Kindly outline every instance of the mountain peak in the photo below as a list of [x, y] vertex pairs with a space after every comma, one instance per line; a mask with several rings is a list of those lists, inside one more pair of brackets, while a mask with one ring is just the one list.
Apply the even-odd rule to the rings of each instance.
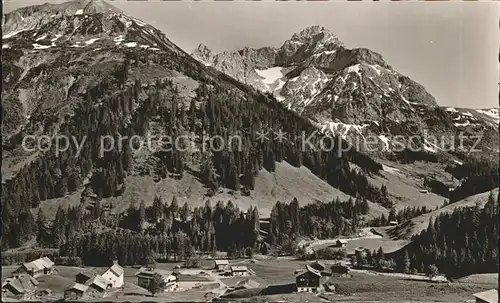
[[305, 28], [298, 33], [294, 34], [300, 36], [312, 36], [316, 35], [320, 33], [332, 34], [331, 31], [326, 28], [326, 27], [318, 25], [313, 25]]
[[191, 56], [206, 65], [210, 65], [212, 63], [213, 59], [212, 51], [204, 44], [200, 43], [196, 49], [192, 52]]
[[72, 13], [85, 14], [110, 13], [121, 13], [123, 12], [119, 9], [103, 0], [75, 0], [67, 2], [61, 4], [57, 7], [60, 9], [62, 8]]
[[315, 25], [307, 27], [299, 32], [292, 35], [291, 39], [285, 41], [279, 51], [279, 57], [278, 61], [284, 65], [291, 65], [306, 61], [314, 55], [318, 55], [325, 54], [329, 55], [334, 53], [339, 48], [343, 47], [343, 43], [329, 30], [323, 26]]
[[341, 44], [337, 37], [328, 29], [326, 27], [318, 25], [313, 25], [306, 28], [297, 33], [293, 34], [291, 40], [296, 42], [300, 42], [307, 43], [312, 41], [317, 42], [321, 41], [324, 42], [331, 42], [339, 45]]

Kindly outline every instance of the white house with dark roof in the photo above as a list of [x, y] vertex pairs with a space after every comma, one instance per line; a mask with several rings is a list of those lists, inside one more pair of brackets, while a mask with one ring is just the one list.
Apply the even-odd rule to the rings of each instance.
[[113, 265], [106, 270], [101, 276], [106, 281], [108, 288], [118, 288], [123, 286], [124, 282], [124, 272], [123, 268], [119, 265], [117, 261], [113, 261]]

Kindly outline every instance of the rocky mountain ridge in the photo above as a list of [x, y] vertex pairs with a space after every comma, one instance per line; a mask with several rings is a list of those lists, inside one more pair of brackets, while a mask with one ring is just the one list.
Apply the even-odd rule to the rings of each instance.
[[[489, 139], [485, 145], [492, 149], [498, 142], [498, 109], [485, 110], [486, 114], [474, 109], [460, 109], [448, 107], [440, 107], [433, 96], [420, 84], [395, 70], [383, 59], [382, 55], [365, 48], [348, 49], [326, 28], [319, 26], [311, 26], [295, 34], [278, 49], [267, 47], [256, 49], [247, 47], [240, 51], [211, 55], [200, 60], [199, 50], [193, 53], [194, 57], [231, 76], [260, 90], [272, 93], [275, 98], [290, 108], [315, 121], [321, 129], [352, 138], [376, 134], [383, 144], [388, 144], [388, 137], [399, 135], [411, 136], [426, 133], [438, 137], [446, 136], [452, 138], [463, 132], [471, 134], [480, 132]], [[422, 141], [425, 151], [434, 152], [439, 150]], [[207, 46], [200, 46], [205, 54], [209, 53]]]

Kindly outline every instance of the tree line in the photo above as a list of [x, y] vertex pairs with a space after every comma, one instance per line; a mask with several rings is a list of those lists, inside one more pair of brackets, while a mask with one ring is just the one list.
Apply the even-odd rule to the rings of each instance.
[[379, 217], [374, 218], [367, 224], [372, 227], [383, 226], [387, 226], [392, 221], [396, 221], [400, 224], [408, 221], [415, 217], [419, 216], [426, 213], [433, 211], [432, 209], [428, 209], [426, 206], [420, 207], [412, 206], [408, 206], [396, 212], [396, 209], [394, 208], [391, 209], [387, 217], [383, 214]]

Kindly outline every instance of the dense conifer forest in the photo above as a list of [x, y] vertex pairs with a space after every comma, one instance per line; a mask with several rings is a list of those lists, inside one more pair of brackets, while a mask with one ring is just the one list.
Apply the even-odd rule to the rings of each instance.
[[361, 199], [342, 202], [338, 200], [327, 203], [319, 202], [300, 207], [296, 198], [289, 203], [277, 202], [273, 208], [270, 220], [270, 233], [266, 236], [262, 236], [258, 209], [252, 206], [246, 211], [242, 211], [230, 201], [223, 203], [219, 200], [213, 207], [208, 199], [204, 206], [192, 208], [187, 204], [179, 206], [176, 197], [169, 203], [164, 202], [160, 197], [156, 197], [151, 207], [146, 207], [144, 202], [130, 207], [125, 214], [110, 215], [97, 205], [90, 211], [85, 211], [80, 207], [65, 209], [59, 208], [54, 221], [49, 223], [41, 211], [37, 219], [37, 242], [44, 247], [60, 248], [60, 256], [69, 257], [81, 257], [83, 264], [95, 266], [107, 264], [115, 258], [125, 265], [144, 264], [152, 258], [159, 260], [186, 260], [200, 254], [212, 254], [218, 251], [227, 251], [229, 256], [240, 257], [254, 251], [265, 253], [269, 242], [273, 248], [290, 246], [290, 251], [295, 250], [294, 241], [301, 237], [314, 238], [329, 238], [353, 233], [359, 227], [362, 215], [367, 213], [368, 209], [367, 201]]
[[442, 215], [430, 220], [428, 227], [418, 235], [414, 237], [409, 245], [396, 256], [398, 267], [409, 270], [414, 269], [420, 272], [425, 272], [426, 267], [434, 263], [440, 272], [452, 277], [458, 277], [474, 273], [491, 272], [498, 271], [498, 199], [491, 194], [483, 210], [478, 206], [467, 208], [458, 208], [451, 213]]

